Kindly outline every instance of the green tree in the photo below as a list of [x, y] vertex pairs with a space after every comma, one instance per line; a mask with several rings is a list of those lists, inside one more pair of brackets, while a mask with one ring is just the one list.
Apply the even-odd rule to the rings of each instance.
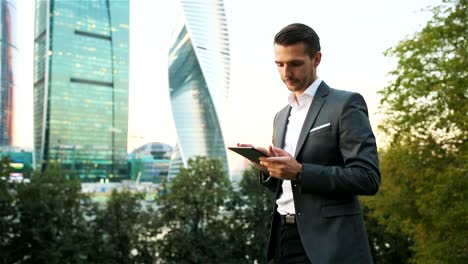
[[383, 95], [382, 104], [382, 109], [387, 118], [381, 127], [391, 139], [393, 143], [406, 144], [417, 150], [434, 147], [438, 147], [440, 149], [433, 149], [435, 156], [444, 155], [452, 155], [466, 149], [467, 139], [467, 133], [468, 92], [467, 87], [468, 45], [466, 37], [468, 33], [467, 24], [467, 0], [445, 0], [445, 5], [433, 8], [434, 16], [421, 31], [410, 38], [402, 41], [395, 47], [388, 50], [386, 56], [396, 57], [398, 64], [397, 68], [389, 74], [395, 78], [391, 84], [379, 92]]
[[18, 216], [16, 229], [12, 241], [12, 246], [7, 249], [12, 263], [86, 263], [89, 240], [88, 235], [89, 231], [86, 219], [88, 217], [86, 208], [90, 205], [90, 198], [81, 193], [81, 186], [78, 180], [66, 180], [63, 172], [57, 167], [52, 166], [49, 170], [33, 176], [30, 183], [24, 183], [16, 185], [17, 198], [15, 205]]
[[2, 179], [7, 180], [10, 175], [10, 174], [12, 171], [12, 169], [10, 165], [11, 161], [9, 157], [7, 156], [2, 156], [0, 160], [0, 176]]
[[[120, 192], [114, 191], [108, 202], [101, 204], [92, 202], [89, 196], [81, 193], [81, 182], [72, 175], [63, 170], [56, 164], [51, 164], [48, 170], [33, 176], [30, 183], [20, 183], [10, 182], [4, 177], [0, 177], [0, 263], [126, 263], [154, 263], [156, 259], [156, 239], [158, 227], [155, 221], [153, 209], [154, 203], [146, 203], [143, 193]], [[0, 173], [8, 175], [9, 165], [9, 159], [1, 159], [0, 164]]]
[[368, 201], [374, 198], [362, 198], [363, 202], [363, 215], [365, 220], [368, 237], [372, 255], [374, 262], [378, 264], [392, 264], [397, 263], [401, 264], [408, 263], [412, 256], [412, 252], [410, 248], [413, 245], [410, 237], [399, 230], [388, 230], [384, 224], [380, 223], [376, 218], [371, 215], [371, 211], [367, 205]]
[[17, 196], [16, 187], [17, 183], [9, 182], [9, 175], [11, 170], [9, 157], [3, 156], [0, 161], [0, 263], [11, 263], [13, 258], [10, 253], [11, 249], [15, 247], [13, 243], [14, 238], [17, 233], [17, 229], [18, 216], [16, 208]]
[[98, 209], [92, 222], [93, 226], [92, 231], [92, 251], [89, 256], [88, 263], [104, 263], [115, 264], [120, 263], [124, 264], [137, 263], [155, 263], [156, 259], [156, 247], [155, 240], [157, 227], [152, 216], [153, 212], [151, 207], [144, 205], [145, 193], [132, 193], [127, 190], [119, 192], [114, 190], [111, 195], [110, 200], [104, 205], [104, 208]]
[[[270, 232], [272, 207], [274, 202], [274, 193], [260, 185], [258, 177], [258, 171], [255, 167], [251, 167], [244, 172], [242, 179], [239, 184], [237, 193], [236, 206], [233, 215], [233, 219], [234, 232], [231, 239], [237, 250], [241, 251], [245, 259], [246, 263], [264, 263], [266, 259], [266, 255], [269, 232]], [[236, 254], [241, 256], [241, 253]]]
[[232, 254], [231, 243], [228, 238], [231, 233], [229, 222], [230, 212], [226, 210], [232, 193], [232, 187], [220, 160], [203, 157], [196, 157], [188, 160], [188, 168], [181, 168], [180, 173], [165, 186], [162, 194], [158, 199], [159, 210], [158, 208], [159, 220], [164, 224], [161, 228], [162, 237], [158, 241], [158, 248], [159, 258], [162, 263], [230, 263], [239, 263]]
[[412, 239], [414, 255], [411, 262], [420, 263], [468, 263], [468, 232], [466, 226], [468, 219], [466, 209], [468, 190], [467, 156], [468, 92], [467, 88], [468, 44], [466, 38], [468, 32], [466, 19], [468, 12], [466, 0], [446, 0], [442, 5], [432, 9], [434, 16], [423, 29], [386, 52], [387, 56], [397, 57], [398, 67], [390, 73], [395, 79], [381, 91], [383, 97], [381, 108], [386, 117], [381, 127], [389, 139], [389, 145], [381, 153], [381, 169], [384, 179], [380, 193], [369, 205], [373, 210], [372, 215], [387, 226], [388, 230], [395, 232], [401, 231]]

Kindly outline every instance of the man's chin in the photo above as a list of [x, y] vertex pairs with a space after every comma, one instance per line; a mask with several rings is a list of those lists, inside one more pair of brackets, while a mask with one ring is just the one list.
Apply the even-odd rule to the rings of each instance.
[[296, 92], [301, 90], [302, 89], [298, 86], [295, 86], [287, 85], [288, 90], [290, 90], [292, 92]]

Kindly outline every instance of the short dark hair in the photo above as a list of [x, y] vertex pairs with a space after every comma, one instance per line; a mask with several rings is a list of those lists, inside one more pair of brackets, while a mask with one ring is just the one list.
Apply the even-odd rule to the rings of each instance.
[[287, 26], [281, 29], [275, 36], [274, 40], [274, 44], [278, 44], [284, 46], [296, 44], [302, 42], [305, 44], [307, 52], [311, 58], [320, 50], [320, 44], [319, 37], [313, 29], [306, 25], [299, 23], [295, 23]]

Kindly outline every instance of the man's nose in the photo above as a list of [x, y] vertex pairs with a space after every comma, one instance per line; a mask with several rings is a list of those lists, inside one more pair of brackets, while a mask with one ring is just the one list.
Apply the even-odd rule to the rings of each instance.
[[286, 77], [291, 77], [292, 75], [291, 67], [290, 67], [286, 65], [283, 68], [283, 76]]

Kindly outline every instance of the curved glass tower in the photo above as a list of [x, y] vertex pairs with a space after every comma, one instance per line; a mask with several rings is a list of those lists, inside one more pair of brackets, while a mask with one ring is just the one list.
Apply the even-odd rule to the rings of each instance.
[[226, 99], [229, 83], [229, 72], [230, 68], [227, 24], [224, 9], [224, 4], [222, 0], [210, 0], [206, 1], [192, 0], [181, 0], [182, 13], [175, 31], [175, 39], [170, 49], [169, 58], [169, 85], [172, 110], [177, 132], [178, 142], [173, 154], [169, 173], [169, 177], [173, 177], [178, 173], [180, 166], [186, 166], [189, 158], [197, 155], [215, 158], [220, 158], [225, 165], [225, 169], [228, 173], [228, 166], [225, 147], [219, 117]]
[[0, 0], [0, 80], [0, 145], [11, 145], [12, 141], [12, 102], [13, 92], [15, 85], [16, 61], [18, 52], [16, 35], [17, 31], [17, 24], [16, 1], [12, 0]]
[[36, 0], [34, 59], [34, 139], [36, 164], [44, 168], [47, 164], [56, 162], [64, 169], [75, 173], [84, 181], [98, 181], [104, 177], [116, 182], [128, 177], [127, 150], [128, 99], [129, 23], [129, 0], [106, 0], [84, 1], [54, 0]]

